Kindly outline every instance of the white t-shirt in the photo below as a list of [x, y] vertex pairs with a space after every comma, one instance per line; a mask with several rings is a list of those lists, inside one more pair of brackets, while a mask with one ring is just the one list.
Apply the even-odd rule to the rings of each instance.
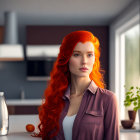
[[64, 120], [63, 121], [63, 128], [64, 132], [65, 140], [72, 140], [72, 130], [74, 119], [75, 121], [76, 114], [72, 116], [65, 116]]

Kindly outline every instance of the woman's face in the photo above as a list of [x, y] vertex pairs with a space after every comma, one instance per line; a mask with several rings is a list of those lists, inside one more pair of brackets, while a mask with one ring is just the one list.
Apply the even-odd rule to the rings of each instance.
[[69, 60], [69, 69], [72, 75], [78, 76], [81, 77], [89, 77], [90, 73], [92, 72], [93, 66], [95, 59], [94, 51], [94, 47], [93, 43], [88, 41], [89, 42], [81, 43], [83, 42], [78, 42], [74, 49], [73, 53]]

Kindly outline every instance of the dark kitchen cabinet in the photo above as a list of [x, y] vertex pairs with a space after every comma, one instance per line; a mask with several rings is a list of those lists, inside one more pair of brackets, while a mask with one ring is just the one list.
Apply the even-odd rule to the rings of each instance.
[[12, 105], [8, 105], [8, 111], [9, 115], [18, 115], [31, 114], [38, 114], [38, 107], [40, 106], [34, 106], [36, 105], [32, 106], [30, 105], [31, 106], [27, 105], [22, 106], [21, 104], [21, 106], [17, 105], [19, 106], [15, 105], [17, 106]]

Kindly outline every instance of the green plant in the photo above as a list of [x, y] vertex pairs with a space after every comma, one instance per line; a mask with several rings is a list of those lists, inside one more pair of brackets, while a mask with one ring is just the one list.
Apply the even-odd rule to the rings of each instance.
[[[124, 105], [127, 107], [131, 105], [133, 103], [134, 108], [132, 109], [136, 111], [139, 109], [140, 109], [140, 87], [135, 87], [134, 89], [134, 86], [131, 86], [129, 90], [130, 91], [128, 91], [125, 93], [126, 97], [125, 95]], [[136, 90], [136, 91], [133, 90], [137, 89]]]

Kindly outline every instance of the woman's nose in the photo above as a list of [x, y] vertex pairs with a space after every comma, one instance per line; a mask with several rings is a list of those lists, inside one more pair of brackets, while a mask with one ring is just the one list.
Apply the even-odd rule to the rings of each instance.
[[82, 56], [82, 64], [86, 64], [87, 63], [87, 59], [86, 56]]

